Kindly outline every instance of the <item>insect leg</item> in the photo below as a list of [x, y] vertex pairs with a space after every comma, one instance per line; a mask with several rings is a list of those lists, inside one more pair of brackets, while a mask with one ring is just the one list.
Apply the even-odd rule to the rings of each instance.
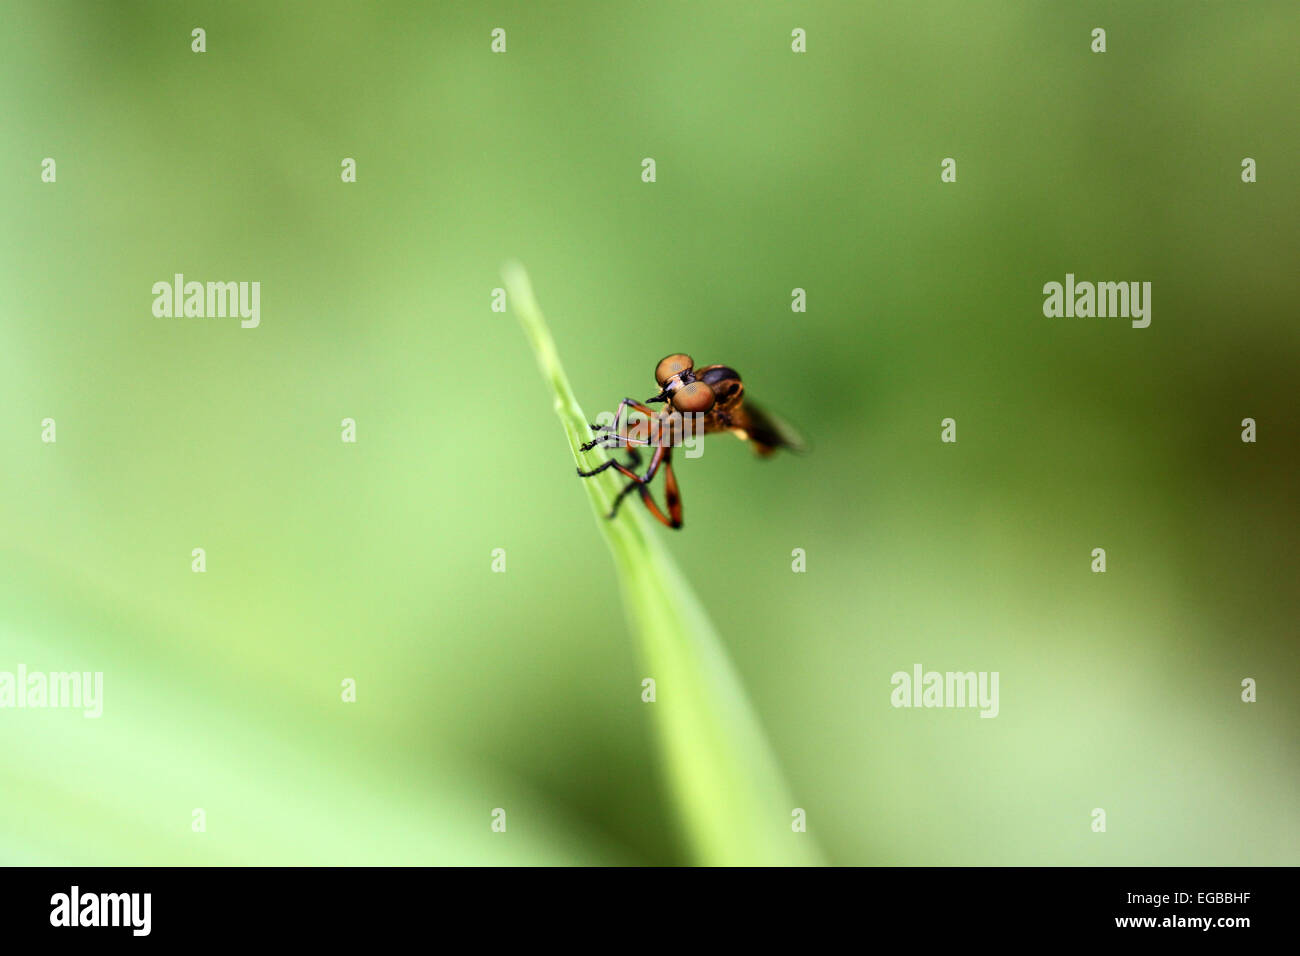
[[659, 446], [655, 451], [650, 464], [644, 476], [639, 476], [620, 465], [615, 464], [619, 471], [631, 479], [616, 498], [608, 518], [614, 518], [624, 498], [634, 489], [640, 489], [643, 497], [646, 493], [645, 488], [653, 479], [668, 449]]
[[655, 502], [648, 488], [645, 484], [637, 484], [637, 488], [643, 501], [648, 509], [654, 517], [666, 526], [675, 529], [681, 526], [680, 521], [675, 521], [664, 515]]
[[627, 485], [620, 491], [613, 504], [611, 511], [606, 517], [612, 520], [616, 515], [621, 504], [627, 495], [640, 486], [640, 481], [629, 481]]
[[618, 405], [612, 426], [601, 426], [594, 423], [590, 425], [593, 432], [606, 434], [582, 446], [581, 450], [585, 451], [596, 445], [604, 437], [611, 437], [617, 434], [624, 410], [629, 406], [649, 417], [654, 417], [655, 412], [643, 403], [638, 402], [630, 397], [625, 397]]
[[[676, 529], [682, 526], [681, 518], [680, 497], [675, 479], [671, 467], [671, 446], [660, 446], [644, 480], [637, 487], [644, 504], [654, 517], [666, 526]], [[649, 483], [661, 462], [665, 466], [666, 494], [671, 517], [665, 516], [655, 502], [649, 490]]]
[[634, 478], [620, 493], [609, 516], [611, 520], [616, 514], [619, 506], [624, 498], [634, 489], [639, 493], [643, 502], [654, 517], [666, 526], [676, 529], [681, 527], [680, 506], [680, 498], [677, 492], [675, 479], [671, 479], [671, 486], [668, 492], [670, 503], [670, 510], [674, 511], [672, 517], [665, 516], [655, 502], [648, 488], [662, 462], [666, 465], [666, 474], [671, 476], [671, 468], [667, 463], [672, 449], [661, 445], [656, 450], [651, 463], [644, 476]]
[[579, 450], [584, 452], [599, 447], [607, 449], [625, 447], [646, 447], [655, 443], [648, 439], [629, 437], [622, 438], [611, 433], [601, 435], [591, 441], [580, 446]]
[[[609, 468], [613, 467], [625, 476], [636, 482], [643, 481], [632, 468], [619, 463], [616, 459], [611, 459], [598, 466], [593, 470], [585, 472], [581, 469], [577, 469], [579, 476], [584, 477], [590, 477], [600, 473]], [[639, 459], [633, 463], [633, 468], [639, 461]]]
[[617, 464], [614, 459], [610, 459], [590, 471], [585, 471], [580, 468], [577, 469], [577, 474], [581, 477], [585, 478], [594, 476]]
[[[616, 466], [616, 462], [613, 458], [589, 471], [585, 471], [578, 467], [577, 471], [578, 475], [585, 478], [599, 474], [609, 468]], [[640, 466], [642, 459], [637, 447], [629, 445], [626, 449], [628, 456], [628, 462], [627, 469], [635, 469]], [[621, 466], [619, 470], [627, 473]]]
[[672, 527], [679, 528], [683, 525], [682, 516], [683, 512], [680, 494], [676, 478], [671, 465], [671, 447], [665, 456], [664, 464], [665, 476], [665, 497], [672, 523]]

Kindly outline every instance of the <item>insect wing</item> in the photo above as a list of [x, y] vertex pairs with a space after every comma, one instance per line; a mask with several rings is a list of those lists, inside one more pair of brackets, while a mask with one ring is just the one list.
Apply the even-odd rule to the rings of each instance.
[[747, 421], [745, 429], [749, 439], [757, 443], [760, 453], [769, 454], [777, 448], [784, 448], [797, 452], [807, 452], [809, 445], [789, 423], [746, 400], [744, 407]]

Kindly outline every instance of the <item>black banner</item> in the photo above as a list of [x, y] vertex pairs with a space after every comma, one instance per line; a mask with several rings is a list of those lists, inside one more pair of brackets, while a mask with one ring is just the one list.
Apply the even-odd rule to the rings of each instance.
[[830, 929], [860, 938], [881, 933], [918, 934], [927, 941], [1104, 937], [1175, 946], [1202, 939], [1225, 943], [1281, 932], [1288, 922], [1282, 911], [1296, 877], [1291, 869], [1184, 868], [1096, 869], [834, 869], [775, 872], [641, 869], [611, 873], [420, 869], [308, 869], [12, 868], [0, 871], [0, 922], [6, 941], [52, 942], [74, 935], [79, 944], [144, 940], [224, 942], [275, 941], [401, 940], [413, 931], [472, 926], [492, 934], [542, 931], [549, 938], [564, 924], [580, 937], [604, 926], [651, 933], [677, 925], [708, 924], [690, 931], [704, 937], [764, 935], [776, 925], [814, 941]]

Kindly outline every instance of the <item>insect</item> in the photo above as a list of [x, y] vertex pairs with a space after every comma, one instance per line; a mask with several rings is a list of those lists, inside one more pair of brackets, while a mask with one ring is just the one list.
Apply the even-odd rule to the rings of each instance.
[[[748, 442], [759, 456], [768, 457], [780, 447], [802, 452], [805, 445], [789, 426], [744, 399], [744, 385], [738, 372], [726, 365], [712, 365], [697, 369], [690, 355], [675, 353], [661, 359], [654, 373], [660, 392], [641, 403], [626, 397], [619, 403], [611, 426], [590, 425], [597, 437], [580, 447], [583, 452], [598, 446], [606, 448], [625, 446], [630, 457], [627, 466], [612, 459], [589, 471], [578, 469], [579, 476], [589, 478], [613, 467], [630, 480], [616, 498], [608, 518], [614, 519], [623, 500], [635, 490], [655, 519], [674, 529], [682, 527], [682, 501], [672, 465], [673, 441], [653, 436], [681, 435], [683, 428], [710, 433], [729, 432]], [[623, 414], [629, 408], [649, 418], [649, 438], [639, 438], [618, 432]], [[667, 516], [657, 505], [648, 487], [660, 469], [664, 470]], [[642, 462], [638, 447], [655, 446], [649, 466], [643, 476], [636, 473]], [[669, 409], [659, 414], [648, 405], [664, 402]]]

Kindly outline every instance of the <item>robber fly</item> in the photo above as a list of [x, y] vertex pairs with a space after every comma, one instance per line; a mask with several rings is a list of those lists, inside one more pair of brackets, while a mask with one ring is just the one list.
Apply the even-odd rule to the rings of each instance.
[[[789, 426], [743, 399], [744, 387], [739, 373], [725, 365], [713, 365], [696, 369], [692, 358], [685, 354], [672, 354], [659, 361], [654, 375], [661, 392], [642, 403], [626, 397], [619, 403], [612, 426], [590, 425], [597, 437], [581, 447], [584, 452], [598, 446], [609, 448], [625, 443], [630, 459], [627, 466], [612, 459], [590, 471], [577, 470], [580, 477], [589, 478], [613, 466], [630, 481], [616, 498], [608, 518], [614, 518], [623, 500], [635, 489], [654, 518], [674, 529], [682, 527], [682, 504], [677, 482], [672, 469], [672, 443], [619, 435], [619, 423], [628, 407], [650, 418], [650, 435], [680, 433], [681, 421], [703, 422], [703, 434], [729, 432], [748, 442], [759, 456], [768, 457], [779, 448], [803, 451], [804, 444]], [[665, 474], [665, 492], [668, 516], [655, 503], [648, 487], [662, 466]], [[656, 445], [645, 475], [636, 474], [642, 460], [636, 446]], [[671, 411], [659, 413], [647, 406], [665, 402]]]

